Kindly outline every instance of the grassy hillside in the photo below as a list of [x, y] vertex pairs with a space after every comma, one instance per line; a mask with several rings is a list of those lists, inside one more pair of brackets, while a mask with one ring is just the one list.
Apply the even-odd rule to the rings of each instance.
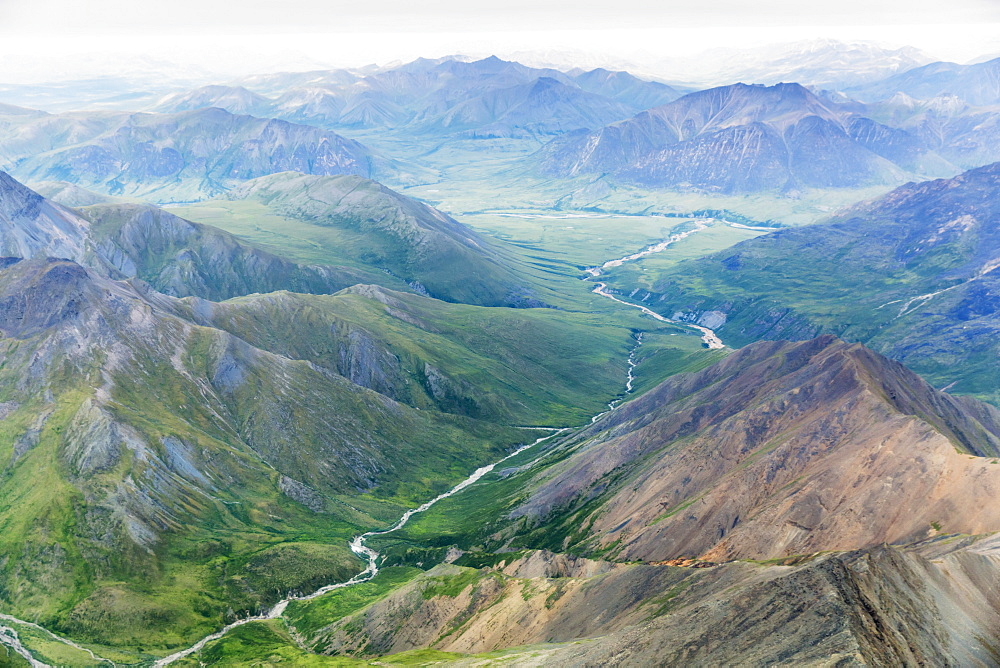
[[314, 365], [263, 350], [221, 330], [197, 325], [169, 313], [126, 285], [104, 281], [64, 261], [24, 261], [0, 274], [6, 309], [0, 315], [4, 364], [0, 372], [0, 398], [6, 418], [0, 422], [0, 461], [8, 462], [0, 480], [0, 552], [20, 556], [0, 566], [0, 596], [6, 609], [88, 642], [152, 650], [174, 647], [220, 626], [227, 616], [269, 604], [286, 591], [307, 589], [346, 578], [361, 568], [345, 542], [362, 529], [381, 526], [531, 436], [524, 432], [433, 410], [416, 410]]
[[[627, 367], [625, 361], [637, 341], [625, 321], [612, 314], [568, 312], [551, 309], [495, 309], [448, 303], [372, 286], [357, 286], [333, 295], [301, 295], [287, 292], [241, 298], [206, 307], [192, 302], [191, 316], [238, 335], [250, 343], [294, 359], [304, 359], [409, 405], [509, 424], [562, 426], [582, 423], [622, 389]], [[658, 342], [673, 341], [677, 357], [701, 354], [699, 342], [679, 329], [650, 321], [646, 352], [652, 353]]]
[[383, 272], [423, 294], [450, 301], [488, 305], [530, 306], [540, 301], [494, 245], [459, 222], [425, 204], [399, 194], [375, 182], [352, 176], [318, 177], [288, 173], [252, 180], [230, 192], [225, 199], [207, 201], [176, 210], [180, 215], [221, 228], [306, 263], [350, 266]]

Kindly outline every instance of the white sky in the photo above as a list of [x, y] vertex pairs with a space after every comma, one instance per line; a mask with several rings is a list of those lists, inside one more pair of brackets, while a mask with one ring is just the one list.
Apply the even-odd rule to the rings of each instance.
[[611, 60], [645, 62], [669, 56], [692, 55], [705, 49], [723, 46], [739, 48], [816, 38], [877, 41], [888, 46], [912, 45], [938, 58], [962, 62], [984, 54], [1000, 53], [1000, 0], [669, 0], [377, 0], [167, 0], [0, 0], [0, 53], [7, 61], [3, 74], [20, 67], [25, 79], [46, 76], [47, 72], [86, 67], [88, 59], [66, 59], [75, 54], [116, 53], [123, 68], [136, 64], [129, 59], [141, 55], [226, 73], [322, 66], [353, 66], [459, 53], [509, 55], [520, 51], [547, 50], [585, 52]]

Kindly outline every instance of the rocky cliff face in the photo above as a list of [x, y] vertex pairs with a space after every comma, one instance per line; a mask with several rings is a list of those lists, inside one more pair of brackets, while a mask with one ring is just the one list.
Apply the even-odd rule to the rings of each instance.
[[71, 210], [47, 200], [37, 193], [27, 188], [4, 172], [0, 172], [0, 254], [11, 257], [29, 257], [41, 254], [80, 260], [84, 254], [90, 226], [87, 221]]

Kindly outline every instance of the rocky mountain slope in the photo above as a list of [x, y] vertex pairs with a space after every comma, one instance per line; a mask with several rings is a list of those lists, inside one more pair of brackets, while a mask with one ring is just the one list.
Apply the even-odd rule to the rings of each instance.
[[[801, 343], [775, 342], [751, 344], [702, 372], [677, 376], [592, 425], [571, 454], [539, 477], [510, 517], [543, 527], [536, 536], [561, 550], [581, 541], [592, 552], [606, 550], [623, 559], [660, 560], [691, 556], [716, 561], [738, 558], [766, 559], [830, 550], [842, 551], [923, 539], [941, 532], [975, 534], [1000, 530], [992, 501], [1000, 492], [1000, 471], [994, 463], [1000, 455], [1000, 411], [985, 404], [937, 392], [905, 368], [863, 348], [828, 336]], [[557, 531], [545, 518], [556, 517]]]
[[[873, 349], [900, 360], [941, 387], [998, 401], [997, 339], [1000, 285], [1000, 232], [996, 193], [1000, 187], [1000, 164], [993, 164], [953, 178], [906, 185], [883, 197], [839, 212], [823, 224], [769, 234], [695, 261], [681, 263], [650, 281], [648, 294], [640, 291], [636, 297], [667, 314], [690, 319], [710, 318], [724, 339], [736, 345], [763, 338], [809, 338], [822, 331], [869, 344]], [[635, 286], [620, 286], [629, 293]]]
[[89, 223], [73, 211], [49, 201], [6, 174], [0, 171], [0, 251], [4, 256], [29, 257], [40, 254], [57, 256], [80, 260], [85, 252], [85, 240], [89, 232]]
[[[517, 666], [556, 665], [829, 665], [994, 665], [1000, 605], [991, 585], [999, 570], [996, 539], [946, 546], [933, 543], [907, 548], [879, 547], [862, 551], [818, 555], [776, 564], [733, 562], [702, 569], [648, 564], [615, 564], [541, 552], [514, 555], [494, 566], [478, 569], [446, 565], [415, 576], [388, 596], [349, 601], [297, 606], [291, 616], [292, 627], [309, 639], [306, 647], [330, 654], [374, 658], [390, 663], [402, 652], [432, 647], [438, 665], [472, 666], [498, 660]], [[258, 645], [233, 639], [219, 641], [202, 655], [207, 660], [236, 655], [248, 661], [259, 657], [267, 642]], [[322, 611], [333, 619], [321, 627]]]
[[692, 188], [729, 193], [776, 191], [806, 187], [849, 187], [898, 182], [906, 171], [914, 169], [953, 173], [954, 168], [916, 142], [901, 153], [898, 147], [906, 131], [894, 132], [869, 119], [856, 118], [832, 105], [828, 105], [799, 84], [779, 84], [768, 87], [739, 84], [697, 92], [629, 119], [589, 132], [578, 133], [551, 141], [538, 155], [543, 173], [566, 178], [579, 174], [607, 173], [647, 186]]

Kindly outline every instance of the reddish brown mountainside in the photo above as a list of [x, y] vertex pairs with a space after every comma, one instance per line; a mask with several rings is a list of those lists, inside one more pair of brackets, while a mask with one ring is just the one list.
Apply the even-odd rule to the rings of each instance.
[[[590, 527], [587, 543], [595, 548], [613, 547], [612, 553], [623, 559], [659, 560], [691, 555], [713, 560], [740, 558], [764, 559], [823, 550], [847, 550], [926, 537], [940, 532], [977, 533], [1000, 530], [999, 411], [984, 404], [939, 393], [907, 369], [861, 346], [826, 336], [806, 342], [763, 342], [746, 347], [702, 372], [678, 375], [598, 422], [589, 431], [590, 440], [536, 481], [537, 487], [513, 515], [544, 523], [550, 517]], [[588, 502], [585, 512], [572, 512]]]

